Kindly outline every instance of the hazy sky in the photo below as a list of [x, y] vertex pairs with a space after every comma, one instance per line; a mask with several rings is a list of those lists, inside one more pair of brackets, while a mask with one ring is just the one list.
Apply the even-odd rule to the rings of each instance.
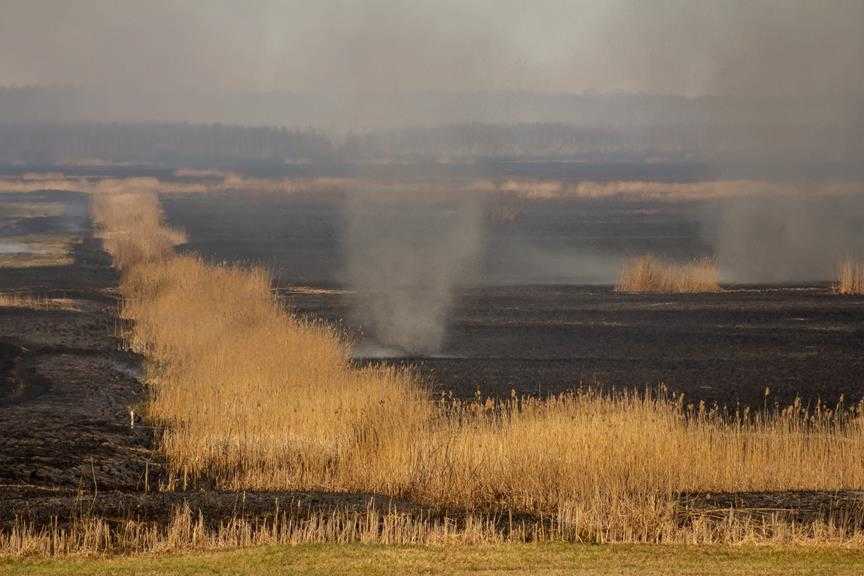
[[253, 0], [0, 0], [0, 85], [67, 84], [104, 87], [250, 91], [407, 92], [425, 90], [637, 91], [697, 95], [707, 93], [787, 94], [802, 93], [861, 94], [864, 84], [864, 0], [525, 0]]

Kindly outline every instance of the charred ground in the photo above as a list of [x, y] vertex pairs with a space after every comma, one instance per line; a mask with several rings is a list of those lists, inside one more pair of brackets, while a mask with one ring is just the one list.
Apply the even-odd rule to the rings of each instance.
[[[674, 392], [684, 392], [688, 400], [762, 406], [801, 397], [806, 402], [859, 401], [864, 371], [859, 351], [864, 339], [864, 299], [836, 297], [827, 286], [730, 287], [725, 293], [700, 296], [644, 296], [615, 294], [608, 286], [575, 285], [566, 283], [502, 284], [461, 288], [441, 353], [435, 356], [356, 360], [416, 365], [438, 392], [467, 397], [476, 395], [549, 394], [580, 386], [646, 388], [664, 383]], [[6, 233], [24, 234], [32, 232], [73, 234], [72, 263], [1, 269], [0, 290], [65, 302], [61, 307], [0, 307], [0, 527], [24, 518], [39, 525], [93, 514], [118, 521], [128, 518], [168, 522], [172, 508], [185, 502], [213, 522], [234, 517], [265, 517], [290, 502], [306, 512], [339, 506], [363, 510], [372, 499], [382, 506], [415, 509], [411, 503], [386, 501], [373, 495], [281, 492], [236, 493], [211, 490], [204, 484], [160, 492], [165, 480], [157, 446], [158, 431], [141, 424], [130, 428], [129, 411], [147, 400], [140, 359], [124, 351], [118, 334], [116, 274], [85, 218], [70, 228], [68, 218], [4, 221]], [[339, 270], [339, 214], [327, 203], [274, 199], [239, 202], [236, 198], [163, 198], [170, 219], [190, 232], [191, 247], [214, 259], [265, 263], [278, 274], [282, 293], [298, 312], [341, 325], [354, 339], [363, 340], [365, 329], [351, 320], [352, 293], [341, 291], [338, 277], [319, 275], [329, 267]], [[683, 497], [684, 511], [737, 508], [743, 512], [796, 518], [847, 517], [859, 507], [860, 493], [785, 493], [696, 494]], [[683, 242], [698, 252], [701, 248], [686, 220], [647, 238], [648, 244]], [[72, 214], [86, 214], [87, 197], [68, 193], [26, 197], [26, 201], [70, 202]], [[648, 220], [661, 229], [669, 214]]]
[[461, 397], [553, 394], [577, 387], [655, 389], [664, 385], [671, 393], [683, 393], [687, 401], [757, 409], [789, 404], [798, 398], [806, 404], [854, 403], [864, 399], [864, 298], [837, 296], [829, 283], [766, 285], [725, 285], [722, 294], [650, 295], [617, 294], [611, 286], [616, 263], [626, 254], [661, 253], [680, 258], [705, 256], [711, 250], [699, 232], [706, 205], [607, 201], [538, 202], [523, 206], [517, 222], [490, 222], [482, 278], [469, 278], [470, 285], [459, 287], [447, 325], [445, 342], [438, 354], [420, 356], [379, 345], [354, 312], [361, 305], [345, 280], [343, 258], [344, 212], [337, 201], [273, 195], [245, 199], [219, 194], [205, 197], [164, 196], [163, 203], [170, 221], [189, 231], [189, 248], [212, 260], [263, 264], [276, 276], [282, 293], [297, 312], [341, 327], [360, 344], [357, 362], [383, 362], [414, 365], [437, 391]]

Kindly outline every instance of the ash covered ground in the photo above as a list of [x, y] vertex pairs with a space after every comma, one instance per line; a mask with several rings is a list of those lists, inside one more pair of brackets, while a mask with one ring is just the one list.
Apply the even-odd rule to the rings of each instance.
[[[326, 320], [344, 330], [357, 344], [357, 361], [415, 365], [437, 392], [466, 397], [557, 393], [577, 386], [645, 388], [663, 383], [689, 400], [760, 406], [801, 398], [806, 402], [857, 401], [861, 396], [864, 299], [833, 295], [828, 284], [731, 286], [722, 294], [667, 296], [619, 295], [609, 285], [623, 256], [654, 251], [682, 259], [709, 254], [710, 248], [698, 233], [702, 207], [605, 202], [524, 204], [518, 218], [493, 219], [479, 272], [491, 281], [454, 283], [440, 350], [422, 356], [379, 343], [355, 313], [364, 303], [348, 283], [343, 260], [345, 213], [333, 200], [261, 194], [249, 198], [218, 194], [202, 196], [165, 195], [162, 199], [169, 221], [190, 233], [189, 249], [212, 260], [264, 264], [274, 273], [282, 294], [299, 314]], [[146, 403], [147, 387], [139, 380], [143, 360], [124, 351], [117, 335], [117, 277], [87, 222], [87, 198], [80, 194], [47, 192], [4, 196], [4, 204], [63, 204], [62, 214], [34, 209], [0, 221], [0, 235], [20, 245], [22, 236], [35, 246], [46, 234], [55, 246], [61, 236], [73, 246], [69, 258], [50, 262], [18, 252], [16, 265], [0, 268], [0, 291], [50, 299], [56, 307], [0, 307], [0, 526], [9, 527], [18, 517], [41, 525], [91, 514], [119, 520], [135, 518], [167, 522], [172, 508], [185, 502], [214, 522], [238, 515], [257, 517], [271, 514], [277, 502], [294, 502], [306, 512], [344, 505], [363, 509], [374, 495], [362, 494], [220, 492], [199, 484], [192, 490], [158, 490], [165, 482], [163, 462], [157, 447], [158, 431], [143, 425], [129, 427], [129, 409]], [[735, 507], [746, 510], [784, 510], [799, 518], [847, 513], [858, 505], [858, 492], [689, 495], [682, 498], [687, 508]], [[412, 503], [379, 500], [382, 507], [393, 505], [412, 510]], [[540, 228], [542, 219], [552, 219], [553, 227]]]
[[361, 312], [370, 303], [353, 289], [346, 253], [348, 218], [342, 201], [272, 194], [250, 198], [218, 194], [205, 196], [164, 196], [163, 203], [170, 222], [190, 233], [188, 249], [214, 260], [264, 265], [274, 274], [283, 294], [296, 312], [339, 326], [356, 342], [357, 362], [381, 362], [414, 365], [436, 391], [461, 397], [554, 394], [577, 387], [647, 389], [663, 386], [691, 401], [760, 409], [801, 399], [805, 404], [855, 402], [864, 398], [864, 298], [833, 295], [830, 281], [747, 284], [726, 283], [723, 293], [694, 295], [631, 295], [615, 293], [612, 284], [622, 260], [630, 255], [652, 253], [679, 260], [713, 255], [703, 224], [711, 205], [606, 199], [522, 202], [515, 209], [515, 218], [484, 218], [485, 238], [479, 262], [452, 287], [439, 348], [422, 354], [380, 340]]

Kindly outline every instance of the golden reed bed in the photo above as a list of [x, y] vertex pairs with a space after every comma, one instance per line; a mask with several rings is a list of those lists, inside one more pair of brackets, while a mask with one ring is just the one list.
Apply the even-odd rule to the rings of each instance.
[[615, 287], [616, 291], [628, 293], [701, 293], [721, 291], [718, 268], [715, 262], [709, 259], [702, 259], [683, 264], [667, 262], [650, 255], [647, 255], [625, 261]]
[[860, 295], [864, 294], [864, 261], [858, 261], [846, 260], [840, 266], [836, 291], [837, 293], [845, 295]]
[[585, 541], [730, 541], [791, 537], [815, 540], [860, 538], [859, 519], [798, 524], [786, 518], [763, 519], [757, 528], [731, 515], [697, 516], [682, 525], [678, 495], [683, 492], [707, 492], [864, 489], [864, 420], [859, 406], [805, 410], [797, 405], [763, 415], [740, 411], [730, 415], [661, 395], [625, 392], [604, 395], [582, 390], [548, 399], [515, 398], [502, 402], [446, 402], [433, 400], [411, 371], [382, 368], [353, 369], [348, 363], [346, 343], [328, 326], [296, 319], [276, 297], [262, 269], [208, 264], [193, 256], [176, 256], [171, 248], [183, 235], [164, 227], [155, 195], [118, 190], [94, 195], [94, 217], [106, 236], [105, 245], [122, 271], [123, 316], [134, 321], [128, 343], [151, 360], [147, 377], [152, 393], [147, 416], [165, 427], [161, 442], [176, 483], [191, 487], [202, 477], [225, 489], [293, 489], [375, 493], [405, 498], [425, 505], [461, 507], [470, 511], [543, 514]]

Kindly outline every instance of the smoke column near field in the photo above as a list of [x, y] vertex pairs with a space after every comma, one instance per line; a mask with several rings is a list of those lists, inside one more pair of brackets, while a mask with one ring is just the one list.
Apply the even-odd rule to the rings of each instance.
[[743, 198], [723, 201], [710, 206], [704, 225], [705, 236], [713, 246], [726, 281], [748, 283], [775, 283], [829, 281], [835, 279], [839, 265], [844, 259], [864, 259], [864, 236], [861, 232], [864, 221], [864, 185], [859, 193], [835, 197], [810, 197], [803, 195], [768, 198]]
[[384, 198], [369, 194], [352, 197], [345, 202], [346, 218], [343, 250], [347, 280], [354, 292], [353, 314], [377, 343], [407, 354], [433, 354], [440, 351], [445, 339], [448, 316], [458, 288], [476, 273], [484, 242], [483, 206], [474, 199], [432, 200], [417, 198]]

